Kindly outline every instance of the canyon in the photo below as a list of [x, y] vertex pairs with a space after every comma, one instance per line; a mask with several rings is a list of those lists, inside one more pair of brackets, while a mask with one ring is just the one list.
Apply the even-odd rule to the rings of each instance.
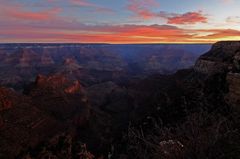
[[130, 158], [149, 159], [162, 158], [166, 159], [185, 158], [236, 158], [240, 155], [239, 142], [240, 137], [239, 120], [240, 114], [239, 109], [240, 93], [240, 41], [214, 43], [210, 50], [210, 45], [127, 45], [85, 44], [2, 44], [0, 48], [1, 87], [0, 92], [0, 158], [70, 158], [114, 158], [125, 159]]
[[109, 81], [117, 82], [127, 80], [131, 78], [142, 78], [155, 73], [168, 74], [173, 73], [180, 69], [189, 67], [193, 65], [198, 56], [209, 49], [210, 45], [197, 44], [189, 45], [152, 45], [148, 44], [142, 45], [121, 45], [99, 44], [0, 44], [0, 77], [1, 75], [0, 85], [5, 86], [13, 87], [20, 90], [27, 84], [34, 81], [34, 80], [38, 74], [48, 75], [55, 74], [63, 74], [73, 79], [77, 79], [87, 86], [98, 83]]

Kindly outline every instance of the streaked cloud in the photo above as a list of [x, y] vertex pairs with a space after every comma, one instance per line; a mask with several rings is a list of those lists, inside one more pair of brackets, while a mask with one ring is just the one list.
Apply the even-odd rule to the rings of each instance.
[[182, 14], [174, 13], [169, 13], [164, 11], [156, 12], [152, 11], [153, 8], [158, 8], [159, 10], [160, 5], [157, 1], [153, 0], [129, 0], [129, 4], [128, 4], [127, 8], [137, 16], [146, 20], [154, 18], [159, 18], [166, 19], [168, 24], [180, 24], [178, 25], [185, 24], [190, 24], [203, 23], [207, 23], [208, 19], [207, 16], [202, 13], [202, 11], [188, 12]]
[[83, 7], [87, 7], [94, 8], [96, 11], [101, 12], [114, 12], [113, 9], [100, 5], [99, 5], [95, 3], [90, 2], [87, 0], [69, 0], [69, 2], [73, 5]]
[[70, 0], [68, 1], [75, 5], [86, 7], [97, 7], [99, 6], [95, 4], [87, 1], [88, 0]]
[[236, 30], [220, 29], [185, 29], [181, 28], [171, 25], [127, 25], [90, 25], [78, 22], [79, 23], [71, 23], [71, 22], [55, 20], [52, 25], [49, 25], [48, 22], [37, 23], [33, 23], [30, 25], [25, 25], [20, 21], [16, 27], [10, 24], [5, 26], [6, 27], [1, 26], [0, 35], [5, 38], [0, 39], [2, 41], [6, 41], [14, 39], [23, 42], [45, 41], [52, 42], [78, 42], [91, 43], [95, 42], [114, 43], [176, 43], [188, 43], [209, 42], [213, 42], [224, 39], [233, 37], [240, 38], [240, 31]]
[[129, 0], [129, 2], [127, 8], [137, 16], [144, 18], [144, 19], [148, 19], [153, 17], [156, 16], [156, 12], [155, 14], [151, 9], [155, 8], [160, 6], [160, 5], [157, 1], [153, 0]]
[[212, 29], [208, 30], [199, 30], [202, 32], [206, 32], [210, 34], [204, 36], [200, 36], [200, 38], [209, 39], [227, 39], [229, 37], [240, 37], [240, 32], [239, 30], [229, 29]]
[[7, 14], [8, 18], [13, 18], [25, 20], [33, 20], [31, 21], [46, 20], [53, 19], [60, 11], [61, 13], [61, 8], [54, 8], [37, 12], [31, 11], [23, 10], [20, 8], [16, 8], [12, 10], [8, 10], [2, 9], [0, 12], [0, 13]]
[[62, 13], [62, 9], [57, 7], [49, 8], [44, 8], [40, 10], [32, 10], [25, 7], [24, 5], [20, 4], [12, 4], [6, 1], [3, 1], [2, 4], [4, 4], [0, 6], [0, 16], [1, 20], [5, 20], [3, 19], [9, 20], [13, 20], [34, 21], [32, 22], [37, 21], [51, 20], [56, 18], [61, 11]]
[[181, 14], [174, 16], [167, 17], [168, 21], [168, 24], [190, 24], [203, 23], [207, 23], [208, 19], [205, 15], [203, 15], [201, 11], [197, 12], [189, 12], [182, 14]]

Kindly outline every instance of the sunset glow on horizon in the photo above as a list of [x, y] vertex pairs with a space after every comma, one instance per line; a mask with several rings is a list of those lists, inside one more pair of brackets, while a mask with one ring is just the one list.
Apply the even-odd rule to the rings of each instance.
[[108, 43], [117, 44], [140, 43], [213, 43], [217, 41], [236, 40], [240, 40], [240, 1], [234, 0], [198, 0], [194, 1], [184, 0], [180, 2], [177, 0], [123, 0], [119, 1], [107, 0], [39, 0], [0, 0], [0, 43], [6, 43], [13, 42], [26, 43], [30, 42], [53, 43]]

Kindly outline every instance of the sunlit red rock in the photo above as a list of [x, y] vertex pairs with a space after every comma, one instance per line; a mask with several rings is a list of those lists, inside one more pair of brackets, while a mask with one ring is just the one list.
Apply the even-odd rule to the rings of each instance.
[[13, 104], [13, 103], [17, 102], [15, 100], [15, 98], [18, 98], [14, 95], [13, 91], [5, 88], [0, 88], [0, 111], [5, 110], [12, 108]]
[[81, 92], [83, 89], [79, 81], [75, 81], [72, 86], [70, 86], [66, 88], [65, 88], [64, 92], [65, 90], [65, 93], [69, 94], [73, 94]]
[[79, 125], [86, 123], [89, 117], [90, 113], [88, 100], [85, 94], [84, 88], [81, 85], [79, 81], [70, 80], [62, 75], [56, 75], [48, 76], [38, 75], [30, 93], [30, 95], [38, 105], [40, 109], [42, 109], [50, 113], [54, 114], [55, 117], [59, 119], [64, 120], [74, 121], [74, 123], [79, 123]]

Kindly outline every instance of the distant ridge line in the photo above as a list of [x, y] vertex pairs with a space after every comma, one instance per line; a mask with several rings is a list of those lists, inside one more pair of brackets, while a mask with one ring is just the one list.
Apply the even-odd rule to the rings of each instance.
[[78, 42], [80, 43], [72, 42], [74, 43], [69, 42], [63, 43], [65, 42], [7, 42], [1, 43], [0, 41], [0, 45], [32, 45], [30, 46], [35, 45], [210, 45], [223, 42], [240, 42], [240, 40], [222, 40], [224, 41], [210, 42], [201, 42], [197, 43], [191, 42], [183, 42], [161, 43], [162, 42], [158, 43], [84, 43]]

